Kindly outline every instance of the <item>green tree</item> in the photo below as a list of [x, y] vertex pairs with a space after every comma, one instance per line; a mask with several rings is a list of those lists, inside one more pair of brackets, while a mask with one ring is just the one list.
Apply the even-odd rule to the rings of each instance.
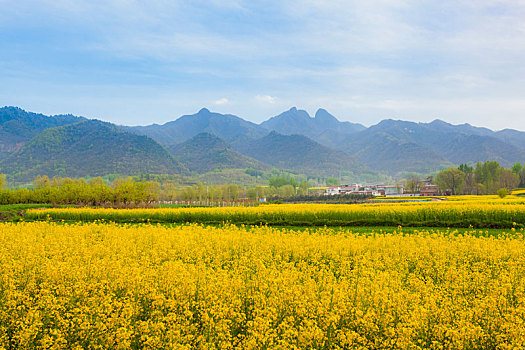
[[511, 169], [507, 169], [501, 168], [499, 172], [498, 186], [501, 188], [505, 188], [509, 192], [513, 189], [515, 189], [519, 184], [520, 180], [519, 175], [515, 174]]
[[462, 192], [463, 190], [463, 193], [472, 195], [476, 195], [480, 193], [480, 189], [478, 184], [476, 182], [475, 176], [473, 172], [469, 172], [471, 173], [465, 173], [464, 178], [464, 182]]
[[461, 164], [458, 169], [464, 173], [466, 174], [473, 173], [474, 169], [473, 167], [468, 165], [469, 164]]
[[328, 177], [325, 182], [326, 184], [326, 186], [336, 186], [340, 184], [340, 183], [339, 179], [332, 177]]
[[287, 185], [280, 187], [278, 190], [278, 195], [281, 197], [290, 197], [294, 195], [295, 195], [295, 187], [294, 187], [291, 185]]
[[39, 175], [34, 179], [33, 184], [36, 188], [43, 188], [51, 185], [51, 181], [48, 176], [41, 176]]
[[498, 179], [500, 167], [499, 163], [496, 161], [487, 161], [484, 163], [478, 162], [474, 171], [476, 181], [484, 186], [486, 194], [493, 194], [497, 192], [498, 186]]
[[268, 179], [268, 185], [271, 187], [278, 188], [290, 184], [290, 182], [288, 178], [281, 176], [273, 176]]
[[518, 162], [519, 163], [514, 164], [511, 169], [514, 174], [519, 175], [522, 169], [523, 169], [523, 165], [522, 164]]
[[465, 174], [457, 168], [452, 167], [441, 171], [436, 177], [436, 182], [438, 185], [440, 190], [444, 192], [450, 191], [453, 195], [461, 192]]
[[298, 189], [297, 191], [299, 195], [307, 195], [308, 193], [309, 185], [307, 181], [302, 181], [299, 185]]
[[525, 186], [525, 167], [523, 167], [520, 172], [519, 175], [520, 181], [520, 185], [518, 186], [523, 187]]
[[423, 185], [423, 183], [419, 177], [417, 176], [413, 176], [408, 180], [407, 180], [405, 189], [407, 193], [410, 193], [415, 194], [420, 192]]
[[7, 179], [5, 174], [0, 174], [0, 189], [3, 189], [7, 184]]

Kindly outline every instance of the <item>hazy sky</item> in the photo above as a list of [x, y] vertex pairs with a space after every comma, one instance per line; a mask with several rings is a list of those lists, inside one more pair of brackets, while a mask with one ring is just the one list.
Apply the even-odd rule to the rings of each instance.
[[341, 0], [270, 0], [266, 1], [220, 0], [203, 1], [153, 0], [144, 1], [124, 0], [0, 0], [0, 105], [15, 105], [29, 110], [48, 114], [71, 113], [129, 125], [162, 123], [206, 107], [214, 111], [231, 113], [258, 123], [293, 106], [313, 112], [322, 106], [340, 119], [371, 125], [386, 118], [420, 121], [428, 121], [438, 118], [454, 123], [469, 123], [494, 129], [511, 128], [525, 130], [525, 0], [416, 0], [345, 1]]

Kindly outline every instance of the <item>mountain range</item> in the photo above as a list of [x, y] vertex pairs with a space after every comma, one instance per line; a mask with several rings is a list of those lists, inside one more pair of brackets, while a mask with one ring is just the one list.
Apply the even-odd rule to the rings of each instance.
[[352, 175], [357, 181], [364, 176], [383, 174], [399, 176], [408, 172], [429, 173], [449, 166], [496, 159], [503, 167], [525, 161], [525, 132], [509, 129], [495, 131], [466, 124], [454, 125], [437, 119], [427, 124], [388, 119], [368, 128], [358, 123], [342, 122], [325, 110], [320, 108], [312, 118], [306, 111], [294, 107], [259, 124], [253, 123], [234, 115], [214, 113], [205, 108], [192, 115], [185, 115], [162, 125], [154, 124], [146, 126], [121, 126], [71, 115], [48, 116], [28, 112], [16, 107], [0, 107], [0, 172], [6, 173], [12, 181], [28, 181], [36, 175], [87, 176], [148, 174], [201, 174], [220, 169], [255, 169], [266, 171], [276, 168], [306, 175], [338, 176], [343, 173]]

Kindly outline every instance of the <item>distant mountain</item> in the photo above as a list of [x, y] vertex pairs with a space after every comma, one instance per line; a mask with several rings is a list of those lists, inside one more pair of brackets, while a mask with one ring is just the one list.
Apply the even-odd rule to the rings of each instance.
[[69, 115], [46, 116], [42, 114], [30, 113], [16, 107], [4, 107], [0, 109], [0, 160], [23, 147], [25, 143], [45, 129], [76, 123], [86, 119]]
[[498, 138], [499, 140], [509, 144], [511, 144], [521, 149], [525, 149], [525, 132], [509, 129], [505, 129], [494, 133], [494, 137]]
[[495, 133], [487, 129], [473, 127], [467, 124], [459, 125], [453, 125], [440, 121], [435, 121], [431, 123], [418, 123], [387, 119], [355, 135], [350, 136], [340, 144], [339, 148], [351, 154], [355, 154], [360, 161], [374, 169], [386, 171], [390, 173], [409, 172], [427, 172], [460, 163], [474, 163], [479, 161], [496, 160], [502, 165], [509, 166], [516, 162], [525, 160], [525, 151], [511, 144], [503, 142], [495, 137]]
[[328, 135], [348, 135], [357, 133], [366, 129], [363, 125], [349, 122], [341, 122], [336, 118], [324, 109], [319, 109], [313, 118], [305, 110], [298, 110], [295, 106], [289, 110], [282, 113], [260, 124], [264, 128], [277, 132], [284, 135], [303, 135], [313, 139], [330, 147], [334, 145], [332, 141], [334, 139]]
[[342, 171], [351, 171], [357, 173], [367, 170], [349, 155], [343, 152], [330, 149], [302, 135], [282, 135], [274, 131], [266, 136], [246, 143], [239, 148], [241, 152], [260, 161], [282, 169], [287, 169], [301, 171], [308, 174], [319, 173], [335, 175]]
[[48, 174], [82, 176], [106, 173], [130, 174], [135, 173], [177, 173], [188, 170], [156, 142], [163, 144], [192, 171], [200, 173], [217, 169], [263, 168], [267, 164], [278, 168], [311, 174], [336, 174], [343, 171], [366, 172], [370, 169], [396, 176], [408, 172], [426, 173], [461, 163], [495, 160], [505, 167], [518, 162], [525, 162], [525, 132], [507, 129], [498, 132], [468, 124], [454, 125], [437, 119], [429, 123], [419, 123], [388, 119], [368, 128], [358, 124], [340, 121], [324, 109], [319, 109], [313, 118], [303, 110], [294, 107], [258, 125], [229, 114], [214, 113], [204, 108], [195, 114], [183, 116], [174, 121], [159, 125], [132, 127], [113, 125], [70, 115], [49, 116], [27, 112], [15, 107], [0, 108], [0, 171], [28, 179], [35, 174]]
[[494, 137], [470, 135], [459, 135], [444, 143], [443, 155], [448, 159], [455, 164], [464, 163], [470, 163], [483, 162], [489, 160], [498, 161], [500, 165], [507, 167], [511, 166], [517, 162], [523, 162], [525, 159], [525, 150], [519, 148], [511, 144], [502, 141]]
[[160, 125], [155, 124], [147, 126], [125, 127], [125, 130], [148, 136], [160, 143], [164, 145], [171, 145], [183, 142], [201, 133], [209, 133], [215, 135], [228, 142], [234, 141], [240, 138], [257, 138], [265, 135], [267, 131], [261, 128], [256, 124], [247, 121], [231, 114], [224, 114], [214, 113], [203, 107], [197, 114], [180, 116], [177, 120]]
[[432, 130], [443, 132], [462, 133], [467, 135], [488, 136], [492, 136], [495, 132], [487, 128], [473, 126], [467, 123], [458, 125], [454, 125], [443, 121], [438, 119], [437, 119], [427, 124], [419, 123]]
[[269, 167], [254, 159], [244, 155], [234, 149], [224, 141], [216, 136], [208, 133], [201, 133], [182, 143], [168, 147], [168, 149], [173, 156], [190, 170], [200, 173], [204, 173], [212, 171], [216, 169], [239, 169], [244, 168], [265, 169]]
[[47, 129], [0, 163], [1, 170], [17, 181], [30, 181], [37, 175], [81, 177], [86, 176], [101, 176], [111, 174], [129, 175], [179, 173], [188, 171], [179, 163], [163, 148], [153, 140], [147, 137], [125, 132], [112, 124], [94, 120], [89, 120], [78, 123], [60, 127]]
[[382, 130], [381, 125], [365, 130], [354, 137], [349, 137], [346, 143], [344, 143], [341, 149], [355, 156], [359, 161], [373, 169], [382, 171], [392, 174], [396, 174], [404, 172], [430, 172], [443, 167], [453, 165], [448, 160], [430, 149], [415, 142], [412, 142], [402, 137], [398, 137]]

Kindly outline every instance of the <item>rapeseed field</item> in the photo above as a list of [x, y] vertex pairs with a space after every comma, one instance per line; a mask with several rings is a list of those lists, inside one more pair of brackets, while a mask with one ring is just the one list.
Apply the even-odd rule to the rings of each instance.
[[70, 223], [38, 222], [0, 223], [0, 348], [38, 348], [61, 349], [71, 348], [128, 349], [148, 348], [199, 349], [305, 349], [519, 349], [525, 347], [525, 246], [523, 230], [512, 228], [496, 237], [476, 229], [460, 235], [452, 230], [429, 229], [405, 234], [401, 228], [370, 231], [365, 234], [354, 233], [352, 229], [314, 228], [295, 230], [263, 226], [221, 225], [215, 227], [192, 224], [173, 226], [150, 224]]
[[107, 221], [124, 222], [198, 223], [219, 224], [226, 222], [238, 224], [305, 226], [402, 226], [496, 228], [517, 228], [525, 226], [525, 199], [516, 197], [501, 199], [494, 196], [480, 196], [475, 199], [455, 199], [449, 201], [402, 203], [346, 204], [294, 204], [266, 205], [255, 207], [225, 207], [126, 209], [70, 208], [61, 208], [28, 210], [26, 218], [32, 220], [94, 221], [102, 219]]

